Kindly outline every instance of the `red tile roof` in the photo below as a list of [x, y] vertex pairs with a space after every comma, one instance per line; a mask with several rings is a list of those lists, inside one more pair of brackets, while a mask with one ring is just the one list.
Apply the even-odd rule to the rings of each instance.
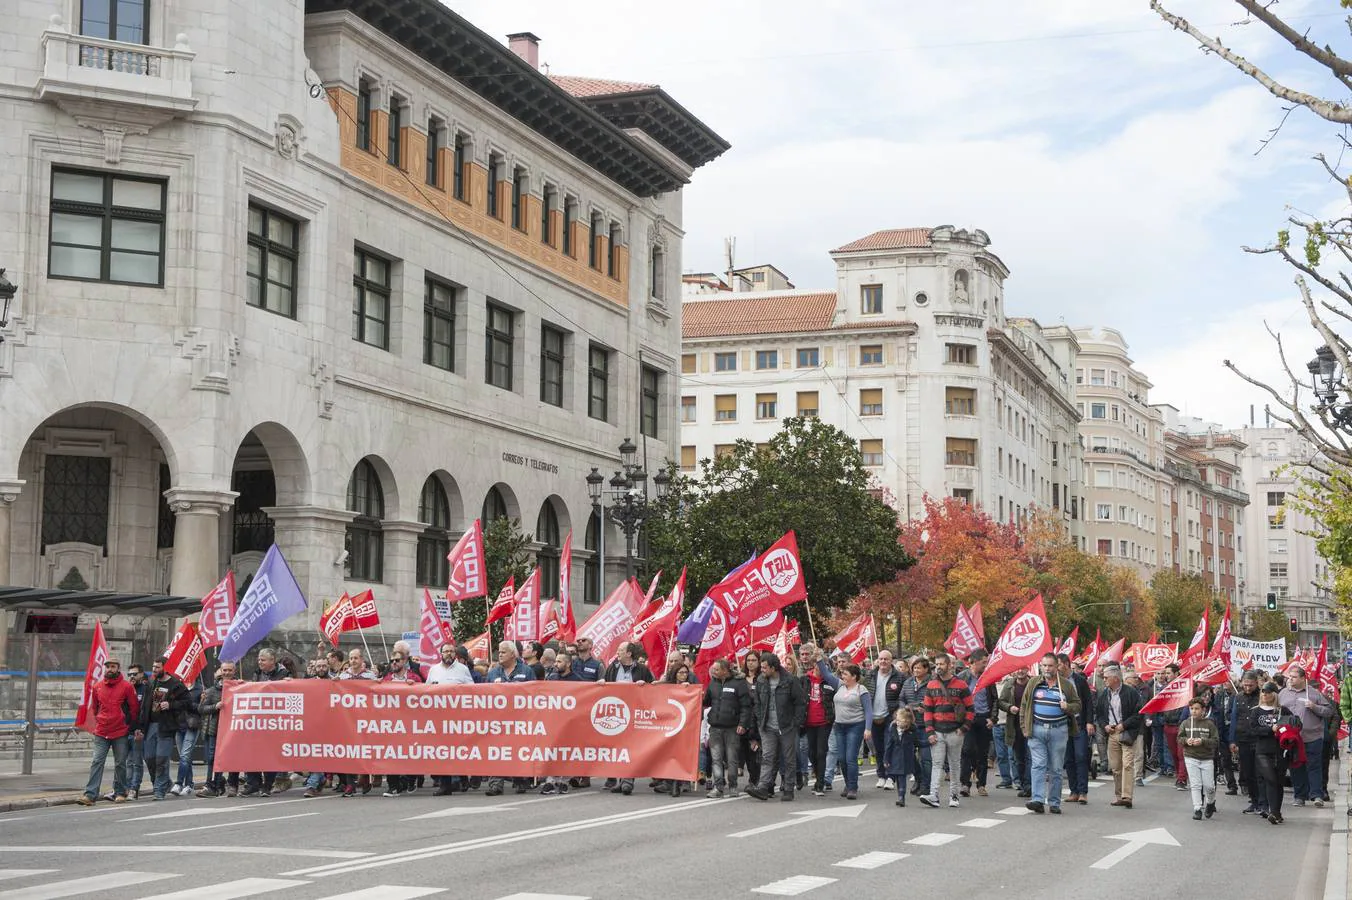
[[551, 75], [550, 80], [571, 95], [580, 98], [639, 92], [658, 88], [658, 85], [594, 78], [581, 76]]
[[837, 297], [834, 292], [815, 292], [804, 294], [772, 294], [764, 297], [743, 295], [734, 298], [685, 301], [682, 306], [682, 338], [695, 338], [818, 331], [830, 328], [836, 307]]
[[830, 252], [835, 253], [862, 251], [919, 248], [931, 246], [930, 234], [932, 229], [925, 227], [906, 228], [881, 230], [846, 244]]

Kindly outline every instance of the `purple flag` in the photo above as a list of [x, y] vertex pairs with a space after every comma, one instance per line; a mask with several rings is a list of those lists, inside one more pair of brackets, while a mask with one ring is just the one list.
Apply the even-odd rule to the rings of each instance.
[[[713, 607], [713, 599], [706, 594], [690, 615], [679, 627], [676, 636], [677, 643], [698, 646], [702, 642], [709, 623]], [[758, 555], [754, 553], [749, 559], [732, 570], [723, 580], [736, 574], [755, 561]]]
[[307, 609], [306, 600], [280, 550], [274, 543], [267, 552], [239, 605], [219, 652], [221, 661], [238, 661], [254, 646], [266, 637], [268, 633], [293, 615]]

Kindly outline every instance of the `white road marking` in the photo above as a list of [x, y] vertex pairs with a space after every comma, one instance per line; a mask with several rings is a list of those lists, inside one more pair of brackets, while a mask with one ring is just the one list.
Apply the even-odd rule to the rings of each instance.
[[131, 886], [180, 876], [170, 873], [158, 873], [123, 871], [23, 888], [0, 891], [0, 897], [4, 900], [51, 900], [91, 893], [100, 895], [115, 888]]
[[838, 879], [816, 876], [798, 875], [752, 889], [753, 893], [781, 896], [797, 896], [819, 887], [833, 883]]
[[986, 829], [995, 827], [1002, 824], [1005, 820], [1000, 819], [982, 818], [976, 818], [959, 823], [959, 827], [964, 827]]
[[51, 873], [59, 870], [51, 869], [0, 869], [0, 881], [17, 879], [27, 877]]
[[142, 898], [142, 900], [233, 900], [270, 891], [277, 891], [305, 886], [309, 881], [252, 877], [229, 882], [207, 885], [201, 885], [185, 890]]
[[281, 873], [288, 876], [321, 877], [348, 873], [491, 847], [511, 844], [536, 838], [585, 830], [722, 804], [739, 802], [740, 798], [726, 798], [717, 800], [696, 800], [674, 803], [626, 813], [572, 821], [515, 832], [424, 847], [375, 856], [351, 862], [329, 864]]
[[432, 812], [400, 819], [402, 821], [414, 821], [447, 817], [506, 811], [529, 805], [589, 796], [600, 796], [599, 794], [579, 793], [575, 794], [562, 794], [488, 806], [471, 806], [449, 805], [443, 808]]
[[369, 852], [292, 848], [273, 848], [249, 846], [228, 846], [206, 845], [191, 846], [147, 845], [35, 845], [11, 846], [0, 844], [0, 853], [9, 852], [47, 854], [78, 853], [108, 853], [117, 854], [140, 853], [178, 853], [197, 851], [214, 854], [274, 855], [281, 856], [308, 856], [344, 860], [356, 860], [372, 856]]
[[962, 835], [946, 833], [928, 833], [904, 842], [911, 845], [936, 847], [945, 845], [954, 841], [961, 839]]
[[8, 823], [26, 820], [34, 818], [30, 816], [18, 816], [16, 817], [12, 817], [0, 819], [0, 825], [6, 824]]
[[910, 854], [878, 851], [874, 851], [835, 863], [833, 866], [860, 869], [875, 869], [887, 864], [907, 858]]
[[797, 811], [790, 814], [797, 817], [734, 833], [727, 835], [732, 838], [745, 838], [776, 830], [830, 817], [847, 818], [857, 818], [867, 806], [864, 805], [853, 805], [819, 810]]
[[548, 894], [529, 892], [527, 893], [518, 893], [499, 898], [497, 900], [590, 900], [590, 897], [575, 895], [568, 895]]
[[159, 836], [191, 832], [228, 827], [233, 827], [271, 822], [318, 815], [318, 811], [284, 816], [269, 817], [247, 820], [226, 822], [157, 832], [147, 833], [146, 836]]
[[1033, 812], [1025, 807], [1017, 806], [1012, 806], [997, 811], [998, 815], [1017, 816], [1028, 815]]
[[1089, 866], [1096, 869], [1110, 869], [1119, 862], [1148, 845], [1155, 845], [1179, 847], [1179, 843], [1165, 828], [1156, 828], [1142, 831], [1105, 836], [1105, 839], [1120, 840], [1128, 842]]
[[387, 900], [392, 897], [407, 898], [417, 898], [447, 892], [448, 888], [434, 888], [391, 885], [377, 885], [377, 886], [322, 898], [318, 900]]
[[[215, 803], [205, 800], [184, 809], [119, 820], [119, 823], [207, 815], [227, 814], [259, 808], [269, 808], [294, 803], [313, 803], [323, 800], [333, 800], [338, 795], [330, 795], [325, 797], [309, 798], [298, 798], [290, 800], [284, 800], [256, 802], [237, 805], [226, 803]], [[124, 813], [129, 810], [121, 809]]]

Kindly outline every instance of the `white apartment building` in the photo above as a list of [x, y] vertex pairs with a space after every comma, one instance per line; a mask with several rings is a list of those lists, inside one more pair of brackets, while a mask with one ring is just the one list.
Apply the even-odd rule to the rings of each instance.
[[1134, 569], [1146, 583], [1162, 567], [1172, 567], [1170, 513], [1172, 477], [1165, 472], [1164, 422], [1160, 410], [1150, 405], [1149, 392], [1153, 386], [1146, 375], [1135, 367], [1122, 334], [1108, 327], [1074, 329], [1079, 349], [1075, 372], [1076, 403], [1080, 414], [1079, 432], [1084, 454], [1082, 485], [1087, 500], [1084, 550], [1109, 558], [1113, 563]]
[[1278, 610], [1298, 621], [1299, 633], [1289, 636], [1300, 646], [1316, 648], [1326, 633], [1332, 647], [1340, 647], [1337, 617], [1329, 587], [1329, 566], [1315, 547], [1316, 523], [1286, 502], [1298, 491], [1302, 465], [1316, 459], [1316, 448], [1293, 430], [1285, 427], [1245, 427], [1238, 432], [1246, 447], [1241, 460], [1245, 483], [1251, 486], [1252, 501], [1245, 514], [1246, 531], [1251, 538], [1244, 551], [1245, 577], [1241, 581], [1241, 601], [1246, 616], [1267, 608], [1268, 594], [1272, 594]]
[[710, 276], [689, 278], [683, 316], [680, 464], [688, 472], [742, 438], [765, 443], [789, 415], [813, 415], [853, 436], [889, 499], [906, 516], [919, 515], [924, 495], [961, 498], [1006, 521], [1022, 521], [1033, 506], [1061, 511], [1069, 528], [1077, 526], [1080, 463], [1072, 383], [1077, 344], [1069, 328], [1043, 329], [1032, 319], [1008, 317], [1004, 304], [1006, 265], [992, 252], [986, 233], [945, 227], [882, 230], [832, 250], [838, 281], [833, 291], [790, 290], [741, 292], [712, 289]]
[[[494, 40], [437, 0], [118, 0], [21, 0], [0, 22], [0, 114], [9, 149], [0, 165], [0, 264], [19, 287], [0, 347], [0, 592], [76, 609], [152, 609], [154, 595], [201, 596], [231, 568], [242, 587], [273, 540], [282, 548], [315, 609], [342, 591], [374, 590], [387, 631], [415, 629], [421, 585], [445, 589], [445, 551], [474, 518], [520, 517], [553, 592], [563, 536], [574, 530], [578, 600], [602, 597], [600, 537], [584, 479], [594, 466], [610, 474], [624, 438], [641, 439], [649, 469], [676, 454], [682, 190], [694, 171], [729, 146], [657, 86], [541, 73], [533, 34]], [[15, 617], [0, 618], [0, 669], [5, 667], [3, 640]]]

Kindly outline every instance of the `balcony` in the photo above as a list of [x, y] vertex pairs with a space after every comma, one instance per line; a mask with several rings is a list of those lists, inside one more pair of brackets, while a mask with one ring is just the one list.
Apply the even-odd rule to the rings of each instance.
[[191, 64], [196, 54], [186, 45], [186, 35], [179, 34], [174, 48], [164, 48], [72, 34], [59, 17], [55, 15], [42, 36], [44, 70], [37, 83], [37, 97], [54, 103], [83, 126], [104, 132], [108, 161], [115, 162], [120, 153], [121, 139], [126, 133], [143, 134], [160, 124], [191, 112], [197, 103], [192, 90]]

